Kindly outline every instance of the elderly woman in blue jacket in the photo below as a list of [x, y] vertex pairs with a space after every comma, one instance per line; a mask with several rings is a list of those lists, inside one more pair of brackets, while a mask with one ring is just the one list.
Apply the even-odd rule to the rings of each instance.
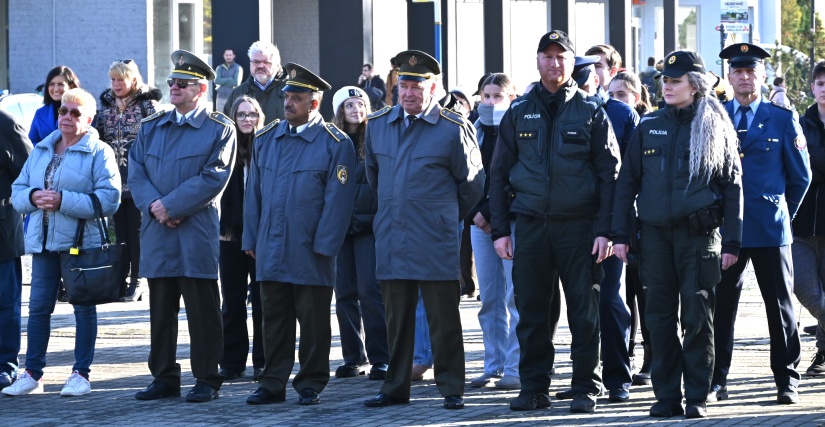
[[80, 81], [72, 70], [68, 67], [60, 65], [50, 70], [46, 77], [43, 95], [43, 106], [36, 111], [30, 127], [29, 138], [35, 146], [42, 140], [57, 129], [58, 110], [61, 106], [61, 99], [64, 92], [70, 89], [80, 87]]
[[[25, 235], [26, 252], [32, 254], [32, 276], [28, 323], [28, 340], [25, 371], [20, 374], [16, 382], [2, 390], [3, 394], [15, 396], [29, 394], [43, 393], [42, 378], [50, 332], [50, 318], [55, 306], [57, 292], [61, 277], [59, 251], [66, 251], [73, 245], [78, 219], [94, 219], [95, 215], [89, 194], [94, 193], [100, 201], [104, 216], [113, 215], [119, 206], [121, 179], [112, 149], [98, 138], [97, 132], [90, 126], [96, 110], [96, 101], [88, 92], [76, 88], [67, 90], [63, 95], [58, 113], [58, 132], [51, 133], [37, 145], [26, 162], [20, 175], [12, 186], [12, 201], [16, 211], [31, 216]], [[97, 326], [96, 310], [94, 306], [74, 306], [76, 333], [74, 354], [76, 359], [70, 376], [61, 392], [61, 396], [79, 396], [90, 392], [89, 373], [94, 354]], [[83, 247], [100, 246], [101, 240], [94, 223], [88, 220], [83, 237]]]

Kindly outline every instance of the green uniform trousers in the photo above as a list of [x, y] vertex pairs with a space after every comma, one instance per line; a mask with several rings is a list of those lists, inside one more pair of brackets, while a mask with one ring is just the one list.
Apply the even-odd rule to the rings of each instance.
[[191, 367], [193, 376], [199, 381], [208, 384], [211, 388], [219, 389], [224, 379], [219, 373], [218, 366], [223, 354], [223, 331], [220, 307], [220, 295], [216, 280], [180, 277], [148, 279], [149, 288], [151, 348], [148, 362], [149, 368], [154, 378], [176, 388], [180, 387], [181, 367], [176, 361], [178, 322], [181, 295], [183, 297], [189, 329]]
[[259, 385], [278, 396], [285, 396], [286, 386], [293, 368], [295, 359], [296, 323], [300, 324], [301, 331], [298, 351], [299, 371], [293, 379], [293, 388], [298, 391], [308, 388], [320, 394], [328, 383], [330, 373], [329, 360], [331, 341], [330, 307], [332, 299], [333, 287], [295, 284], [279, 282], [263, 281], [260, 285], [263, 324], [262, 329], [264, 339], [263, 344], [265, 364], [259, 379]]
[[573, 366], [572, 388], [580, 394], [597, 394], [600, 389], [599, 357], [600, 345], [598, 303], [599, 293], [598, 288], [603, 275], [602, 266], [595, 264], [595, 258], [591, 253], [595, 236], [592, 219], [546, 219], [518, 214], [515, 227], [515, 252], [513, 260], [513, 277], [515, 300], [520, 317], [516, 330], [521, 351], [519, 369], [523, 391], [547, 393], [550, 383], [549, 373], [553, 367], [555, 350], [551, 337], [550, 316], [552, 301], [559, 296], [554, 295], [554, 274], [557, 270], [566, 298], [568, 319], [572, 336], [571, 351]]
[[[710, 389], [715, 357], [714, 346], [713, 313], [715, 302], [715, 286], [721, 278], [721, 266], [720, 262], [721, 238], [716, 229], [709, 235], [694, 236], [689, 234], [688, 226], [661, 227], [643, 224], [640, 248], [640, 276], [645, 288], [646, 307], [645, 312], [654, 357], [651, 367], [651, 377], [654, 393], [658, 400], [682, 401], [681, 381], [684, 377], [685, 399], [704, 402]], [[680, 343], [680, 331], [685, 335]]]
[[390, 356], [389, 366], [385, 380], [381, 388], [381, 392], [398, 399], [409, 399], [411, 382], [415, 331], [415, 313], [420, 288], [429, 325], [433, 356], [435, 382], [442, 396], [464, 395], [465, 371], [463, 339], [459, 308], [460, 296], [460, 288], [459, 281], [381, 280], [381, 290], [385, 308]]

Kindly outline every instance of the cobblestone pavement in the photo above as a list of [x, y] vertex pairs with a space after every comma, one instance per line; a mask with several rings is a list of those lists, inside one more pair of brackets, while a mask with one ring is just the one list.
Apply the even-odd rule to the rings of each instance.
[[[74, 321], [70, 304], [59, 303], [52, 318], [52, 332], [44, 378], [46, 394], [20, 397], [0, 397], [3, 409], [0, 425], [55, 426], [60, 425], [133, 426], [229, 425], [250, 426], [297, 425], [318, 426], [521, 425], [594, 425], [601, 426], [671, 424], [727, 426], [825, 426], [825, 378], [804, 377], [800, 388], [801, 404], [785, 406], [775, 404], [775, 390], [768, 365], [769, 353], [766, 323], [760, 297], [751, 275], [740, 305], [733, 366], [729, 380], [730, 400], [708, 405], [709, 418], [702, 420], [686, 420], [682, 417], [651, 419], [646, 413], [655, 400], [650, 386], [633, 387], [631, 399], [628, 403], [608, 403], [606, 398], [600, 398], [595, 414], [583, 415], [569, 413], [569, 401], [553, 400], [551, 408], [529, 412], [511, 412], [508, 405], [518, 391], [466, 388], [466, 408], [458, 411], [444, 410], [430, 371], [423, 381], [413, 383], [411, 404], [385, 408], [365, 408], [362, 401], [378, 392], [381, 383], [361, 377], [350, 379], [331, 379], [321, 398], [321, 405], [297, 406], [297, 392], [288, 386], [286, 403], [258, 406], [245, 405], [245, 400], [258, 386], [249, 379], [223, 384], [217, 401], [196, 404], [186, 403], [183, 397], [147, 402], [134, 400], [134, 393], [152, 382], [146, 363], [149, 347], [149, 325], [148, 302], [110, 304], [98, 306], [99, 326], [96, 356], [91, 375], [93, 393], [82, 397], [60, 398], [59, 393], [73, 363]], [[482, 373], [483, 346], [477, 316], [480, 302], [464, 299], [461, 304], [468, 381]], [[570, 333], [563, 315], [557, 347], [556, 375], [551, 386], [551, 395], [569, 385], [572, 367], [569, 358]], [[186, 317], [181, 310], [178, 357], [183, 369], [183, 396], [194, 383], [189, 366], [189, 350]], [[331, 371], [342, 363], [336, 320], [332, 315], [333, 334]], [[813, 336], [803, 336], [803, 359], [798, 368], [804, 373], [815, 350]], [[811, 317], [803, 310], [802, 325], [814, 324]], [[28, 287], [24, 287], [24, 317], [27, 313]], [[247, 372], [251, 374], [251, 360]]]

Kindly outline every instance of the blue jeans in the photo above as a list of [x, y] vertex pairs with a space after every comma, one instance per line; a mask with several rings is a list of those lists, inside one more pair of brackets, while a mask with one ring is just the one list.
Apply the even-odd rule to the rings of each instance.
[[21, 345], [21, 308], [22, 276], [21, 259], [17, 257], [7, 261], [0, 262], [0, 326], [0, 373], [7, 373], [12, 378], [16, 377], [17, 370], [19, 362], [18, 357]]
[[[50, 325], [51, 315], [55, 307], [57, 293], [61, 277], [59, 254], [54, 252], [46, 252], [32, 255], [32, 277], [28, 324], [27, 328], [28, 342], [26, 357], [26, 369], [31, 372], [32, 378], [39, 379], [43, 376], [43, 369], [46, 365], [46, 353], [50, 336]], [[96, 306], [80, 306], [74, 305], [74, 310], [76, 325], [75, 347], [74, 351], [75, 363], [72, 369], [78, 371], [86, 377], [89, 373], [91, 364], [93, 360], [97, 330]]]
[[427, 318], [425, 310], [423, 298], [419, 289], [419, 296], [416, 311], [416, 317], [414, 351], [414, 356], [413, 363], [417, 365], [423, 365], [429, 367], [433, 367], [433, 361], [432, 348]]
[[[502, 260], [496, 252], [491, 236], [473, 225], [471, 232], [471, 236], [482, 306], [478, 314], [484, 345], [484, 374], [519, 376], [519, 366], [520, 349], [516, 332], [519, 315], [515, 305], [512, 277], [512, 260]], [[511, 222], [511, 229], [514, 236], [514, 222]]]

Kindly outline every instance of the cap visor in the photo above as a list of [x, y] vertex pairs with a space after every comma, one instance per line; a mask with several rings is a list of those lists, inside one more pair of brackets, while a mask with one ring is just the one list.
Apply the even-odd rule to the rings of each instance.
[[678, 78], [683, 76], [688, 73], [687, 72], [682, 70], [672, 70], [674, 69], [668, 70], [666, 69], [661, 72], [661, 76], [666, 76], [672, 78]]
[[539, 53], [543, 51], [551, 44], [556, 44], [561, 47], [564, 51], [572, 51], [572, 49], [570, 49], [562, 43], [555, 41], [546, 40], [540, 47], [537, 51], [537, 53]]
[[196, 80], [200, 78], [190, 74], [186, 74], [182, 73], [172, 72], [169, 76], [169, 78], [185, 80]]
[[759, 61], [748, 58], [749, 59], [735, 59], [729, 60], [729, 65], [734, 68], [756, 68]]
[[307, 88], [302, 87], [293, 85], [285, 85], [283, 89], [281, 90], [284, 92], [311, 92], [311, 90]]
[[414, 76], [408, 75], [399, 75], [398, 78], [400, 80], [419, 81], [424, 81], [427, 80], [423, 77]]

